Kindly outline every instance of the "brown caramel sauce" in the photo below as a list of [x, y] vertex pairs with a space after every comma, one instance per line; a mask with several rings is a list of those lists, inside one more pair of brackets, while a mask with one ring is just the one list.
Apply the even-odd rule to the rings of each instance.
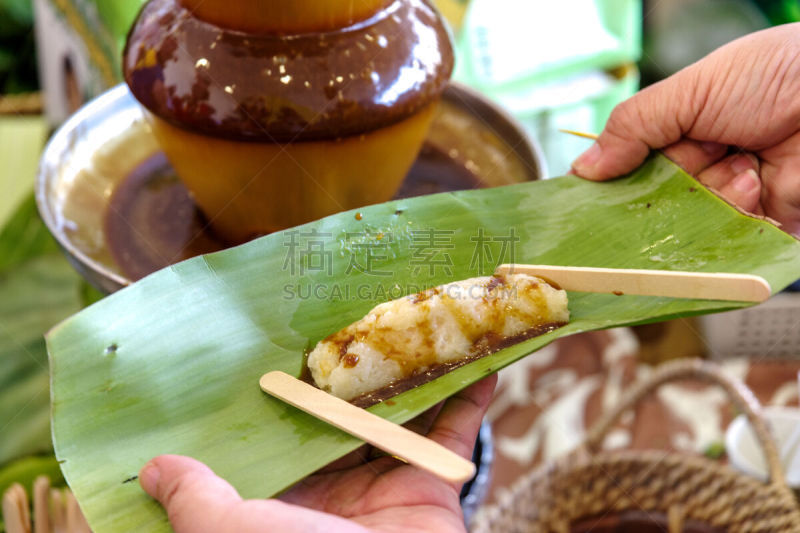
[[[105, 239], [115, 261], [125, 276], [134, 281], [179, 261], [199, 255], [224, 249], [233, 244], [225, 242], [214, 234], [163, 154], [157, 153], [134, 169], [113, 192], [105, 217]], [[439, 192], [474, 188], [480, 182], [476, 176], [437, 147], [425, 144], [396, 197], [404, 198]], [[355, 219], [364, 218], [359, 212]]]
[[474, 345], [474, 349], [464, 358], [451, 362], [435, 365], [422, 372], [415, 373], [374, 391], [356, 397], [349, 402], [357, 407], [366, 408], [387, 400], [397, 395], [434, 380], [456, 369], [496, 352], [524, 341], [550, 332], [562, 327], [565, 323], [550, 323], [534, 327], [519, 335], [511, 337], [502, 337], [490, 334], [478, 340]]
[[[564, 323], [548, 323], [531, 328], [519, 335], [505, 337], [495, 332], [502, 329], [506, 319], [509, 315], [524, 319], [519, 311], [507, 305], [497, 293], [510, 287], [505, 276], [493, 276], [486, 283], [485, 287], [493, 292], [490, 298], [483, 298], [488, 311], [480, 323], [461, 312], [455, 301], [442, 292], [439, 286], [406, 297], [412, 304], [420, 306], [420, 312], [414, 327], [402, 331], [356, 323], [327, 337], [323, 341], [337, 346], [340, 359], [346, 368], [354, 368], [358, 363], [358, 357], [348, 351], [353, 342], [367, 342], [386, 357], [398, 363], [405, 373], [404, 377], [386, 386], [353, 399], [351, 403], [360, 407], [368, 407], [396, 395], [433, 380], [455, 369], [502, 349], [561, 327]], [[433, 338], [434, 329], [430, 319], [430, 299], [439, 294], [442, 301], [456, 320], [461, 331], [467, 339], [472, 340], [472, 346], [464, 358], [446, 363], [438, 363]], [[517, 297], [536, 301], [539, 306], [543, 306], [543, 297], [538, 289], [538, 284], [526, 284], [516, 289], [525, 292]], [[315, 385], [308, 371], [304, 369], [303, 374], [308, 382]]]
[[134, 281], [167, 266], [188, 258], [222, 249], [226, 246], [210, 232], [205, 219], [195, 205], [185, 187], [172, 170], [163, 154], [159, 153], [145, 161], [126, 177], [113, 193], [106, 213], [104, 229], [108, 248], [124, 274]]

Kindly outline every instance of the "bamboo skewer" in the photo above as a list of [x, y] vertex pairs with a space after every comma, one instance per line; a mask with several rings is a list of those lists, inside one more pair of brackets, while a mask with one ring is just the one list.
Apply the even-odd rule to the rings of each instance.
[[566, 129], [560, 129], [559, 131], [563, 133], [569, 134], [574, 136], [595, 140], [600, 136], [596, 134], [589, 133]]
[[522, 273], [539, 277], [568, 291], [653, 296], [682, 298], [750, 302], [763, 302], [771, 296], [770, 284], [764, 279], [758, 276], [743, 274], [686, 272], [676, 271], [571, 267], [542, 265], [504, 264], [496, 268], [496, 274]]
[[475, 472], [475, 467], [473, 463], [431, 440], [346, 402], [278, 370], [261, 376], [260, 385], [265, 392], [378, 448], [432, 474], [452, 483], [463, 483], [472, 478]]

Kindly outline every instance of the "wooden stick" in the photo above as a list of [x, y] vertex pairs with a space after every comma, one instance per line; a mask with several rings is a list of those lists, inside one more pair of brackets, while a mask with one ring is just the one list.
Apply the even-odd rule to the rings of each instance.
[[373, 445], [378, 448], [407, 462], [452, 483], [463, 483], [472, 478], [475, 472], [475, 464], [433, 441], [346, 402], [278, 370], [263, 375], [259, 382], [262, 390], [305, 412]]
[[540, 277], [568, 291], [657, 296], [666, 297], [733, 301], [752, 302], [763, 302], [771, 296], [771, 290], [769, 283], [761, 277], [743, 274], [685, 272], [673, 271], [551, 266], [545, 265], [506, 265], [499, 266], [496, 270], [496, 274], [521, 273]]
[[15, 483], [4, 492], [2, 499], [2, 513], [7, 533], [31, 533], [30, 522], [29, 505], [26, 491], [20, 484]]
[[64, 492], [60, 489], [51, 489], [50, 493], [51, 507], [52, 510], [51, 521], [54, 533], [68, 533], [66, 522], [66, 505], [64, 502]]
[[565, 129], [559, 129], [560, 132], [580, 137], [595, 140], [599, 137], [597, 134], [587, 133], [573, 130]]
[[45, 475], [41, 475], [35, 479], [32, 492], [34, 521], [33, 523], [34, 533], [52, 533], [50, 514], [50, 479]]

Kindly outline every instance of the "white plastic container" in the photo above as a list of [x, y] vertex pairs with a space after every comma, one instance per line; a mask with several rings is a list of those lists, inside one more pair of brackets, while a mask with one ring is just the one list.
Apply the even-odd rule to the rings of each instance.
[[[772, 406], [764, 408], [763, 415], [767, 424], [777, 444], [778, 452], [788, 484], [797, 494], [800, 489], [800, 409], [785, 407]], [[767, 480], [767, 466], [761, 447], [757, 442], [754, 432], [744, 416], [740, 415], [731, 423], [726, 432], [725, 439], [726, 450], [732, 466], [742, 472], [763, 481]]]

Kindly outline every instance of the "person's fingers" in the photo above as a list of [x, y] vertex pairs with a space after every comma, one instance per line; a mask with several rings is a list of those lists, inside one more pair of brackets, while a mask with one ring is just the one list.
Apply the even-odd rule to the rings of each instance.
[[702, 171], [695, 174], [699, 181], [706, 186], [715, 190], [720, 191], [727, 186], [739, 175], [751, 170], [758, 174], [760, 169], [760, 164], [758, 158], [750, 153], [744, 152], [730, 155], [718, 162]]
[[202, 463], [191, 458], [171, 455], [155, 457], [140, 470], [139, 479], [142, 488], [152, 497], [159, 501], [165, 509], [176, 532], [189, 532], [198, 533], [223, 531], [221, 525], [233, 506], [242, 501], [235, 489], [225, 481], [215, 475], [212, 470]]
[[679, 141], [691, 127], [701, 107], [696, 103], [703, 101], [702, 89], [696, 78], [696, 68], [687, 68], [668, 78], [641, 91], [615, 108], [596, 142], [573, 163], [573, 171], [578, 175], [591, 180], [605, 180], [620, 176], [634, 169], [644, 161], [651, 149], [660, 149]]
[[319, 533], [331, 531], [366, 533], [362, 527], [344, 519], [274, 500], [253, 500], [243, 501], [234, 488], [205, 465], [188, 457], [167, 455], [154, 458], [140, 471], [139, 478], [142, 489], [162, 504], [176, 533], [261, 533], [270, 532], [293, 533]]
[[406, 427], [406, 428], [421, 435], [427, 435], [436, 419], [444, 406], [444, 402], [440, 402], [440, 403], [429, 409], [420, 415], [403, 425]]
[[663, 149], [663, 152], [667, 157], [691, 175], [696, 175], [725, 157], [728, 147], [723, 144], [711, 142], [700, 142], [689, 139], [683, 139]]
[[465, 389], [446, 401], [438, 417], [434, 422], [429, 433], [428, 437], [463, 457], [470, 460], [483, 417], [491, 400], [497, 381], [497, 375], [492, 375]]
[[729, 156], [696, 175], [699, 181], [719, 194], [728, 201], [749, 212], [760, 214], [761, 181], [759, 177], [759, 160], [755, 155], [748, 153], [738, 153]]
[[784, 230], [800, 238], [800, 130], [785, 141], [769, 149], [759, 153], [762, 159], [761, 174], [764, 184], [764, 193], [762, 197], [762, 203], [765, 214], [781, 223]]
[[[349, 469], [368, 462], [374, 451], [373, 447], [369, 444], [365, 444], [354, 451], [316, 471], [313, 475], [331, 473]], [[300, 485], [307, 480], [300, 480]]]
[[727, 184], [719, 190], [720, 195], [727, 200], [745, 211], [752, 213], [759, 214], [760, 199], [762, 187], [761, 181], [755, 170], [750, 169], [736, 176]]

